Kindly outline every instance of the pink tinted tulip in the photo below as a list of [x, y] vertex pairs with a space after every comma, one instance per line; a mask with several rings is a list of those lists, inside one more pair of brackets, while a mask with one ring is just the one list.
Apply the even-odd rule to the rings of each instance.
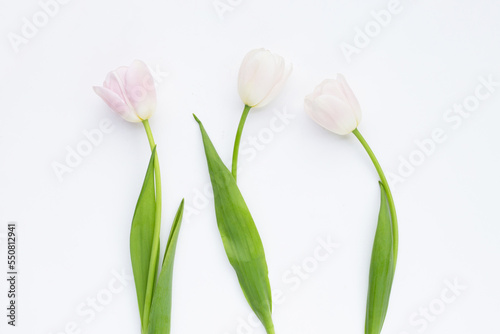
[[361, 108], [354, 94], [342, 74], [338, 74], [336, 79], [327, 79], [315, 88], [314, 92], [304, 98], [305, 111], [313, 120], [326, 129], [340, 135], [345, 135], [351, 133], [359, 124], [361, 120]]
[[122, 66], [111, 72], [107, 75], [102, 87], [94, 86], [94, 90], [108, 105], [112, 109], [129, 122], [141, 122], [151, 117], [156, 108], [156, 92], [153, 78], [148, 68], [144, 62], [135, 59], [129, 67]]

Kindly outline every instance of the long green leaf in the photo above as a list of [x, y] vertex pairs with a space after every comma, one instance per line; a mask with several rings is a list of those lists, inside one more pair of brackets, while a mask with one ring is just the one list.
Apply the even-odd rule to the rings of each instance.
[[249, 304], [266, 329], [268, 334], [274, 334], [274, 328], [272, 320], [272, 300], [266, 260], [262, 242], [252, 217], [232, 175], [220, 158], [214, 147], [201, 122], [194, 116], [200, 127], [213, 189], [216, 215], [219, 230], [227, 256], [236, 273], [243, 292]]
[[154, 163], [156, 146], [152, 152], [140, 195], [137, 202], [132, 222], [130, 237], [130, 248], [133, 272], [135, 281], [138, 302], [141, 319], [143, 322], [143, 315], [149, 270], [150, 259], [154, 235], [155, 217], [155, 197], [154, 174]]
[[365, 328], [365, 334], [378, 334], [381, 332], [388, 308], [392, 284], [395, 272], [394, 251], [394, 234], [389, 205], [386, 192], [383, 184], [379, 182], [381, 191], [381, 203], [376, 233], [372, 253], [369, 278], [369, 284]]
[[184, 200], [182, 200], [179, 207], [172, 226], [167, 244], [160, 274], [157, 285], [154, 291], [149, 321], [149, 325], [148, 334], [169, 334], [171, 325], [172, 288], [173, 269], [176, 247], [182, 219], [184, 207]]

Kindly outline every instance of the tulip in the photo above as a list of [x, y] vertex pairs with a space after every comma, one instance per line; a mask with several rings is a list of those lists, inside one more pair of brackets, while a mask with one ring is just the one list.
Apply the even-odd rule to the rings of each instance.
[[314, 92], [304, 98], [305, 111], [313, 120], [326, 129], [334, 133], [341, 135], [345, 135], [355, 131], [361, 120], [361, 109], [357, 99], [348, 84], [343, 75], [338, 74], [336, 79], [327, 79], [315, 88]]
[[241, 99], [245, 105], [239, 124], [236, 135], [233, 152], [232, 167], [232, 174], [235, 179], [237, 178], [237, 169], [239, 148], [242, 133], [245, 122], [251, 108], [263, 107], [278, 95], [291, 72], [292, 66], [287, 64], [281, 56], [273, 54], [268, 50], [262, 48], [249, 51], [243, 60], [239, 71], [238, 82], [238, 91]]
[[[163, 282], [157, 282], [157, 273], [159, 257], [162, 199], [160, 168], [156, 145], [149, 122], [156, 108], [156, 92], [153, 78], [148, 68], [144, 62], [135, 59], [129, 67], [121, 66], [107, 75], [102, 87], [94, 86], [94, 90], [106, 103], [112, 109], [127, 121], [137, 123], [142, 122], [146, 132], [152, 153], [147, 175], [138, 202], [133, 221], [133, 228], [131, 232], [131, 246], [132, 266], [135, 280], [142, 326], [142, 333], [148, 333], [148, 326], [156, 326], [157, 322], [163, 323], [166, 318], [170, 318], [170, 306], [161, 305], [159, 311], [156, 305], [158, 301], [153, 299], [155, 284], [162, 284], [167, 291], [171, 285], [171, 268], [166, 268], [166, 274], [160, 274], [160, 278], [164, 276]], [[170, 294], [166, 292], [159, 300], [164, 303], [170, 303]], [[169, 332], [169, 327], [166, 327], [165, 331]], [[154, 186], [150, 185], [154, 179]], [[153, 321], [149, 321], [151, 314]], [[154, 178], [150, 175], [154, 174]]]
[[279, 93], [291, 72], [291, 66], [286, 65], [284, 59], [264, 49], [257, 49], [249, 52], [244, 58], [239, 72], [238, 83], [239, 95], [244, 103], [244, 107], [237, 130], [233, 149], [232, 168], [230, 173], [220, 158], [202, 124], [200, 120], [195, 116], [201, 131], [214, 194], [217, 223], [227, 256], [236, 273], [244, 295], [255, 314], [265, 327], [267, 334], [275, 334], [272, 316], [272, 297], [268, 274], [268, 269], [263, 245], [256, 226], [237, 185], [237, 169], [239, 148], [243, 129], [249, 112], [252, 108], [265, 106]]
[[380, 334], [387, 313], [392, 285], [397, 262], [398, 248], [398, 223], [394, 201], [387, 179], [373, 151], [357, 128], [361, 120], [361, 108], [355, 96], [343, 76], [339, 74], [335, 80], [328, 79], [323, 81], [311, 94], [305, 97], [304, 105], [306, 113], [316, 122], [327, 130], [340, 135], [346, 135], [352, 133], [357, 138], [368, 154], [380, 178], [381, 198], [381, 203], [370, 267], [369, 283], [365, 323], [365, 334]]
[[280, 56], [272, 53], [268, 50], [262, 48], [250, 51], [244, 58], [239, 71], [238, 84], [238, 89], [240, 97], [245, 104], [250, 107], [261, 107], [267, 104], [278, 95], [291, 72], [292, 67], [286, 64], [284, 59]]
[[94, 86], [94, 90], [107, 104], [112, 109], [127, 121], [132, 122], [141, 122], [150, 118], [156, 109], [156, 92], [153, 78], [148, 68], [144, 62], [136, 60], [128, 67], [122, 66], [111, 72], [107, 75], [102, 87]]

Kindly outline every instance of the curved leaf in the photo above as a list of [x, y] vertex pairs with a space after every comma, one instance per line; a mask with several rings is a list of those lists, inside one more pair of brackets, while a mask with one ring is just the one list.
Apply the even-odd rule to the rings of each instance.
[[[155, 218], [155, 196], [154, 173], [154, 163], [156, 148], [154, 148], [152, 152], [142, 188], [136, 206], [132, 222], [130, 237], [130, 248], [133, 271], [140, 314], [142, 323], [143, 316], [149, 269], [154, 234]], [[155, 278], [157, 270], [155, 268]]]
[[233, 176], [221, 160], [201, 122], [194, 116], [200, 127], [202, 136], [213, 190], [216, 215], [219, 230], [227, 256], [236, 273], [243, 292], [249, 304], [266, 329], [268, 334], [274, 334], [274, 328], [272, 320], [272, 299], [267, 266], [263, 245], [255, 224]]
[[376, 233], [373, 247], [370, 267], [368, 297], [367, 304], [365, 328], [365, 334], [378, 334], [381, 332], [388, 308], [392, 284], [395, 272], [394, 251], [394, 237], [393, 228], [387, 195], [384, 186], [379, 182], [381, 193], [381, 203]]
[[148, 334], [169, 334], [171, 325], [172, 288], [173, 269], [176, 247], [182, 219], [184, 207], [184, 200], [182, 200], [179, 207], [172, 226], [167, 244], [160, 274], [157, 285], [154, 292], [149, 320], [149, 325]]

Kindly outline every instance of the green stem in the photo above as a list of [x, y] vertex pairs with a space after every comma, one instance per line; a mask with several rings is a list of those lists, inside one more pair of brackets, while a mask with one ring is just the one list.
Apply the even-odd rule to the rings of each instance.
[[393, 198], [388, 182], [382, 169], [375, 155], [366, 141], [357, 128], [352, 132], [357, 138], [365, 149], [373, 163], [377, 171], [386, 193], [389, 204], [390, 211], [393, 230], [394, 240], [394, 266], [396, 266], [397, 257], [398, 251], [398, 225], [397, 220], [396, 211]]
[[232, 174], [236, 182], [237, 176], [237, 170], [238, 156], [241, 137], [245, 122], [251, 107], [247, 105], [245, 105], [242, 116], [241, 117], [236, 135], [233, 152], [232, 163]]
[[[154, 236], [151, 253], [148, 277], [145, 300], [143, 319], [142, 330], [143, 333], [147, 333], [149, 321], [149, 316], [153, 293], [155, 278], [157, 272], [158, 258], [160, 242], [161, 212], [162, 208], [161, 191], [161, 179], [159, 162], [157, 153], [156, 151], [154, 161], [155, 183], [156, 196], [155, 197], [155, 219]], [[148, 120], [144, 120], [143, 122], [151, 149], [152, 151], [156, 145], [153, 136]]]

